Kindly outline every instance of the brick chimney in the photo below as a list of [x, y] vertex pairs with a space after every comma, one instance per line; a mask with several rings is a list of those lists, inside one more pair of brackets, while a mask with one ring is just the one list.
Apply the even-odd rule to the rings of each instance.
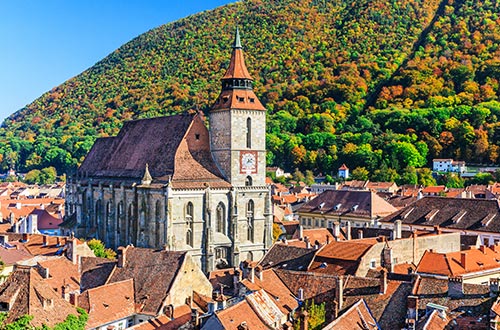
[[126, 262], [126, 251], [128, 247], [121, 247], [123, 246], [119, 247], [117, 253], [118, 257], [118, 261], [117, 265], [119, 268], [123, 268], [125, 266]]
[[460, 257], [461, 255], [461, 258], [460, 263], [462, 267], [466, 270], [467, 270], [467, 253], [465, 252], [461, 252]]
[[463, 287], [463, 279], [460, 277], [450, 277], [448, 280], [448, 296], [451, 298], [462, 298], [464, 294]]
[[386, 294], [387, 290], [387, 270], [384, 268], [382, 268], [380, 272], [380, 287], [379, 294]]

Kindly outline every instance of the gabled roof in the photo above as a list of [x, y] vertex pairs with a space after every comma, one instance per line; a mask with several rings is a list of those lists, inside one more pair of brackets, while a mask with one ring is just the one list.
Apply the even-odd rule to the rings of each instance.
[[247, 279], [242, 280], [241, 284], [245, 286], [252, 291], [264, 290], [272, 298], [274, 302], [280, 309], [283, 314], [287, 315], [299, 307], [298, 303], [293, 294], [282, 281], [273, 269], [271, 269], [262, 271], [262, 280], [257, 276], [254, 277], [254, 282], [251, 282]]
[[[455, 252], [445, 253], [438, 253], [431, 251], [426, 251], [422, 257], [416, 269], [417, 273], [434, 274], [453, 277], [470, 273], [480, 272], [488, 270], [497, 269], [500, 273], [500, 246], [496, 245], [492, 247], [488, 247], [482, 246], [481, 249], [473, 249]], [[466, 264], [462, 264], [464, 260]]]
[[380, 329], [377, 323], [365, 301], [362, 299], [353, 305], [339, 317], [329, 324], [322, 328], [324, 330], [357, 330], [355, 329], [364, 330], [375, 330]]
[[298, 211], [300, 213], [314, 213], [333, 216], [349, 216], [361, 218], [371, 219], [378, 216], [386, 216], [397, 210], [394, 207], [381, 198], [375, 193], [371, 191], [337, 190], [326, 190], [312, 200], [304, 204]]
[[299, 293], [299, 289], [303, 289], [303, 295], [305, 300], [314, 298], [316, 302], [329, 301], [333, 301], [335, 298], [335, 293], [337, 286], [338, 277], [332, 275], [312, 273], [313, 272], [283, 270], [279, 269], [274, 271], [282, 281], [296, 297]]
[[107, 282], [112, 283], [129, 279], [134, 279], [135, 297], [135, 303], [141, 306], [138, 312], [146, 314], [155, 315], [159, 312], [166, 297], [185, 259], [187, 252], [178, 252], [174, 251], [156, 250], [129, 246], [122, 251], [125, 256], [125, 262], [123, 267], [115, 266]]
[[403, 224], [410, 224], [426, 226], [439, 226], [445, 228], [449, 228], [490, 232], [500, 232], [500, 209], [496, 200], [473, 199], [459, 198], [433, 197], [425, 197], [412, 204], [395, 212], [381, 220], [383, 222], [393, 222], [397, 220], [401, 220]]
[[89, 316], [86, 326], [89, 328], [95, 328], [106, 324], [115, 321], [131, 316], [135, 315], [134, 288], [133, 279], [129, 279], [122, 281], [104, 285], [99, 287], [87, 290], [82, 295], [78, 297], [78, 302], [79, 306], [85, 309]]
[[112, 260], [104, 258], [92, 257], [81, 257], [81, 290], [84, 291], [88, 289], [97, 287], [105, 284], [116, 264], [116, 260]]
[[28, 314], [34, 316], [31, 324], [35, 326], [40, 326], [44, 324], [51, 326], [64, 321], [68, 314], [78, 315], [76, 309], [63, 299], [48, 285], [33, 267], [18, 266], [17, 268], [0, 287], [0, 303], [10, 306], [8, 317], [5, 323], [9, 323], [24, 315]]
[[199, 115], [180, 114], [171, 116], [137, 120], [126, 122], [116, 137], [98, 139], [79, 168], [79, 173], [92, 177], [116, 177], [138, 180], [142, 179], [145, 173], [145, 167], [148, 163], [150, 174], [153, 178], [165, 183], [171, 178], [178, 181], [180, 186], [194, 180], [213, 182], [212, 186], [222, 183], [230, 184], [224, 181], [212, 158], [210, 152], [208, 132]]
[[312, 261], [317, 250], [293, 246], [281, 243], [275, 243], [259, 263], [264, 269], [273, 268], [296, 270], [306, 270], [311, 261]]
[[80, 290], [80, 275], [78, 265], [72, 263], [69, 259], [64, 256], [58, 257], [52, 257], [51, 259], [39, 261], [37, 266], [48, 270], [49, 278], [43, 280], [49, 285], [57, 292], [61, 292], [63, 286], [69, 287], [70, 291], [75, 290]]

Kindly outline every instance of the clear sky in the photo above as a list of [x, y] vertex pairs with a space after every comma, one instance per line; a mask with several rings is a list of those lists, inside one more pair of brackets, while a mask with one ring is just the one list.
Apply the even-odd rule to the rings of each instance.
[[0, 121], [30, 103], [45, 92], [87, 69], [125, 43], [137, 36], [151, 29], [201, 11], [212, 9], [236, 0], [0, 0]]

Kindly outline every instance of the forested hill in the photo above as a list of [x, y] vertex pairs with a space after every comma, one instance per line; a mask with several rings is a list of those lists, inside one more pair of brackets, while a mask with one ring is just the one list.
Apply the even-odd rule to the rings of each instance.
[[127, 43], [86, 71], [48, 92], [7, 119], [0, 130], [1, 165], [5, 170], [12, 162], [20, 172], [54, 165], [60, 174], [79, 164], [98, 136], [116, 135], [124, 120], [170, 114], [196, 108], [208, 111], [220, 88], [220, 80], [229, 62], [233, 32], [237, 25], [240, 29], [248, 67], [255, 80], [256, 93], [268, 110], [268, 165], [279, 165], [291, 171], [295, 168], [327, 173], [345, 163], [350, 167], [364, 167], [374, 179], [393, 179], [399, 174], [409, 175], [413, 168], [425, 166], [435, 157], [449, 157], [478, 163], [495, 162], [499, 159], [500, 129], [497, 118], [500, 114], [499, 92], [500, 74], [500, 9], [497, 1], [491, 0], [334, 0], [246, 0], [188, 17], [149, 31]]

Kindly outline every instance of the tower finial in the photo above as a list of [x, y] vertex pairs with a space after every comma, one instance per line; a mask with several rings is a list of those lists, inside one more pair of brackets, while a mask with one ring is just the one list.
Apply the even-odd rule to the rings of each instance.
[[242, 48], [241, 43], [239, 31], [239, 30], [238, 26], [236, 29], [234, 42], [233, 47], [233, 49], [239, 48], [240, 49]]
[[147, 185], [151, 184], [152, 180], [153, 180], [149, 171], [149, 167], [148, 163], [146, 163], [145, 168], [145, 172], [143, 177], [141, 181], [142, 186], [143, 185]]

